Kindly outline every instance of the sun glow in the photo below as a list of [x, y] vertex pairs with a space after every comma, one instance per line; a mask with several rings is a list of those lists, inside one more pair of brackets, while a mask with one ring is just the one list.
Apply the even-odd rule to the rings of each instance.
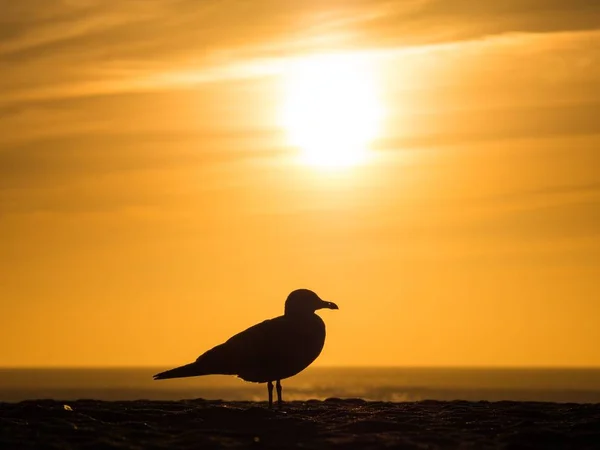
[[382, 114], [382, 109], [377, 93], [373, 67], [367, 59], [349, 55], [324, 55], [303, 59], [292, 64], [285, 83], [284, 102], [282, 116], [283, 126], [286, 130], [291, 144], [301, 149], [303, 161], [308, 164], [321, 167], [346, 167], [364, 162], [368, 158], [369, 146], [378, 135]]

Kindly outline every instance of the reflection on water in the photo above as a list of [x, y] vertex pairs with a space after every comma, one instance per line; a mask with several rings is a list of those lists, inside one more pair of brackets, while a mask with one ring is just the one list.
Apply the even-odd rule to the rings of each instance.
[[[317, 368], [310, 369], [284, 382], [284, 398], [288, 400], [323, 399], [331, 397], [358, 397], [370, 400], [392, 401], [443, 400], [490, 400], [577, 402], [600, 402], [600, 369], [450, 369], [408, 368]], [[266, 400], [265, 386], [245, 382], [234, 377], [216, 376], [160, 381], [152, 381], [152, 375], [163, 368], [144, 368], [140, 369], [0, 369], [0, 401], [17, 401], [36, 398], [72, 399], [87, 398], [106, 400], [158, 399], [171, 400], [194, 398], [233, 400]]]

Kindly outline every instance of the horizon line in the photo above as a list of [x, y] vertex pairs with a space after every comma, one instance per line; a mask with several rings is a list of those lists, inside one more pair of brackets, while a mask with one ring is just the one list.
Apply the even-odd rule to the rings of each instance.
[[[322, 369], [420, 369], [473, 370], [600, 370], [600, 365], [578, 366], [580, 365], [533, 365], [529, 366], [511, 365], [319, 365], [307, 368], [307, 370]], [[103, 370], [160, 370], [173, 365], [171, 363], [166, 365], [92, 365], [88, 366], [66, 365], [47, 366], [41, 365], [24, 365], [20, 366], [0, 365], [0, 370]]]

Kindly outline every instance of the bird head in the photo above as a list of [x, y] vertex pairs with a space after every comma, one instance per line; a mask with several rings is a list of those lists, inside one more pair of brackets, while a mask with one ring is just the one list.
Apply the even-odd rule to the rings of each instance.
[[325, 308], [330, 309], [339, 309], [335, 303], [324, 301], [313, 291], [306, 289], [298, 289], [290, 293], [285, 304], [285, 315], [313, 314], [316, 310]]

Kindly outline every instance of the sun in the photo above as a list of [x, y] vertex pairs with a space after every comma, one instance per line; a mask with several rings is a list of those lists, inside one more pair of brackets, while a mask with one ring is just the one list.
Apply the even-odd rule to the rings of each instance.
[[322, 55], [299, 60], [290, 65], [288, 74], [285, 79], [283, 108], [281, 116], [283, 126], [287, 133], [290, 144], [301, 149], [303, 162], [313, 166], [333, 168], [351, 166], [365, 162], [368, 156], [369, 146], [378, 135], [382, 114], [382, 110], [377, 93], [373, 65], [366, 59], [351, 55]]

